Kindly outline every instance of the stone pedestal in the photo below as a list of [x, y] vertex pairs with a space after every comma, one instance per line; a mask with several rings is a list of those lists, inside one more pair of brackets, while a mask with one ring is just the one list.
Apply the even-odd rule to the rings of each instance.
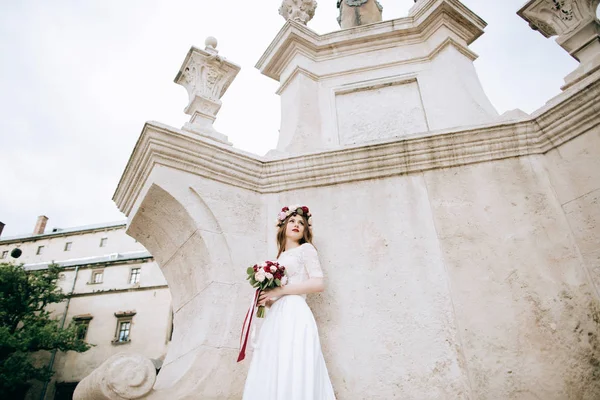
[[275, 154], [289, 155], [395, 139], [461, 126], [480, 125], [497, 121], [498, 114], [483, 91], [472, 62], [478, 57], [467, 47], [482, 34], [486, 23], [457, 1], [437, 0], [421, 0], [408, 17], [366, 25], [357, 30], [351, 29], [320, 35], [300, 24], [288, 21], [255, 66], [264, 74], [280, 82], [281, 109], [282, 115], [279, 140]]

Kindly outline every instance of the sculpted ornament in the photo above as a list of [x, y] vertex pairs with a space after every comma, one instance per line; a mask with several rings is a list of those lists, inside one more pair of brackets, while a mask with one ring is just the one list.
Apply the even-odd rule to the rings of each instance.
[[176, 83], [184, 86], [188, 93], [188, 104], [183, 112], [191, 116], [190, 121], [186, 123], [182, 129], [200, 134], [225, 143], [230, 144], [226, 139], [225, 135], [220, 134], [212, 127], [222, 103], [220, 99], [233, 81], [239, 71], [240, 67], [219, 56], [216, 49], [217, 41], [214, 37], [208, 37], [205, 42], [206, 47], [203, 51], [192, 46], [175, 79]]
[[286, 21], [290, 19], [305, 25], [313, 18], [317, 4], [316, 0], [284, 0], [281, 5], [279, 9], [279, 14], [283, 16]]
[[568, 34], [579, 27], [580, 25], [596, 18], [596, 9], [600, 0], [539, 0], [530, 2], [518, 13], [528, 20], [532, 29], [540, 31], [544, 36], [549, 37], [557, 35], [562, 36]]

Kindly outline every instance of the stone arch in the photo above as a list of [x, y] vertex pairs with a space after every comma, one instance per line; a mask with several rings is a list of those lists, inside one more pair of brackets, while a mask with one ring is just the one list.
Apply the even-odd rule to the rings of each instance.
[[[172, 188], [154, 183], [146, 193], [137, 211], [131, 220], [127, 232], [147, 248], [154, 257], [168, 283], [172, 297], [174, 326], [172, 338], [166, 358], [157, 380], [156, 387], [163, 395], [177, 389], [176, 384], [182, 377], [194, 372], [197, 357], [207, 349], [219, 349], [230, 328], [226, 315], [233, 315], [235, 304], [222, 300], [217, 307], [214, 299], [227, 290], [228, 279], [222, 275], [225, 270], [231, 274], [229, 249], [217, 220], [199, 193], [190, 188]], [[225, 268], [213, 268], [225, 264]]]

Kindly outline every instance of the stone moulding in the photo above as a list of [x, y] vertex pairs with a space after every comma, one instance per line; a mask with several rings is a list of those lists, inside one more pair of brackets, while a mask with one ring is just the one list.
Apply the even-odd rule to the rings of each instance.
[[146, 123], [113, 197], [119, 209], [128, 216], [154, 167], [161, 166], [186, 171], [205, 178], [259, 193], [276, 193], [308, 187], [323, 186], [418, 172], [438, 168], [445, 168], [499, 159], [545, 153], [600, 124], [600, 71], [567, 91], [538, 111], [528, 120], [437, 132], [405, 138], [385, 141], [281, 159], [267, 159], [246, 153], [156, 122]]
[[443, 25], [454, 33], [461, 47], [466, 47], [483, 34], [483, 30], [487, 24], [475, 14], [459, 2], [452, 0], [427, 1], [427, 6], [419, 9], [415, 14], [408, 17], [353, 28], [353, 35], [348, 35], [347, 30], [320, 35], [301, 24], [291, 21], [287, 21], [255, 66], [265, 75], [279, 81], [282, 73], [292, 57], [299, 53], [305, 55], [310, 59], [318, 61], [366, 52], [398, 46], [399, 39], [404, 44], [425, 42], [437, 30]]
[[394, 66], [409, 63], [420, 63], [433, 60], [438, 54], [448, 46], [452, 46], [455, 48], [466, 57], [473, 61], [477, 59], [478, 55], [467, 47], [463, 46], [455, 40], [451, 38], [447, 38], [427, 54], [421, 57], [408, 60], [398, 60], [391, 63], [383, 63], [379, 64], [375, 67], [370, 66], [333, 73], [317, 75], [301, 67], [295, 67], [289, 75], [283, 79], [280, 79], [280, 86], [276, 92], [276, 94], [281, 95], [285, 89], [293, 80], [298, 74], [303, 74], [311, 79], [315, 81], [346, 75], [354, 74], [369, 70], [385, 69]]

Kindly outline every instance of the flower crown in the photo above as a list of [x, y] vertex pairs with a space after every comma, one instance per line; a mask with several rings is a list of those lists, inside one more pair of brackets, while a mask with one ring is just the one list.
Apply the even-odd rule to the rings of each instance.
[[308, 221], [309, 229], [312, 224], [312, 215], [308, 207], [299, 205], [294, 205], [292, 206], [286, 206], [282, 208], [277, 217], [277, 227], [281, 227], [286, 219], [290, 216], [294, 214], [298, 215], [305, 216]]

